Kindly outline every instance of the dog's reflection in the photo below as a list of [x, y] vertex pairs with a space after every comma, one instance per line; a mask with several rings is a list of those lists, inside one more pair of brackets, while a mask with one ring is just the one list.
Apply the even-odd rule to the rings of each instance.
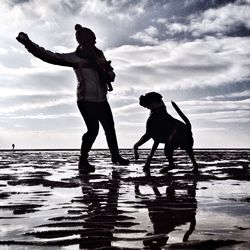
[[[175, 230], [175, 228], [182, 225], [189, 224], [188, 230], [184, 234], [183, 238], [183, 242], [188, 240], [190, 236], [195, 229], [196, 223], [196, 217], [197, 201], [195, 197], [196, 195], [196, 190], [197, 182], [194, 178], [191, 183], [177, 182], [173, 182], [168, 186], [166, 188], [165, 194], [161, 194], [157, 185], [157, 181], [155, 178], [154, 181], [150, 175], [151, 174], [147, 174], [148, 182], [147, 182], [151, 187], [153, 191], [154, 195], [153, 199], [147, 195], [142, 194], [140, 190], [139, 184], [135, 184], [135, 193], [137, 198], [141, 199], [143, 203], [145, 203], [148, 209], [149, 216], [153, 226], [153, 232], [147, 235], [147, 238], [150, 234], [152, 237], [151, 238], [144, 240], [143, 244], [146, 246], [160, 246], [165, 245], [168, 239], [167, 235], [171, 232]], [[180, 192], [182, 194], [177, 194]], [[154, 235], [157, 237], [153, 237]]]

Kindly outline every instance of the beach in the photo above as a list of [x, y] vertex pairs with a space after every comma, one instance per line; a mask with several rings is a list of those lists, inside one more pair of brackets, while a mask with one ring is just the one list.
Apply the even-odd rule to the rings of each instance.
[[159, 172], [163, 167], [169, 165], [162, 150], [157, 150], [156, 154], [152, 161], [150, 173], [143, 173], [143, 165], [150, 150], [140, 150], [140, 159], [135, 162], [132, 149], [125, 149], [120, 152], [125, 158], [129, 158], [131, 162], [129, 166], [116, 166], [111, 163], [109, 150], [92, 150], [89, 157], [91, 164], [95, 164], [96, 172], [79, 177], [78, 166], [79, 151], [0, 151], [0, 249], [124, 249], [250, 249], [250, 192], [250, 173], [249, 169], [250, 161], [250, 149], [195, 149], [195, 157], [199, 165], [199, 174], [195, 175], [192, 171], [192, 164], [184, 151], [175, 151], [174, 156], [176, 167], [165, 174]]

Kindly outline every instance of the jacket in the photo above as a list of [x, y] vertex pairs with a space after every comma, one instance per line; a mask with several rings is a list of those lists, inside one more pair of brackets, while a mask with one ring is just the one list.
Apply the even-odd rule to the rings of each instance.
[[76, 51], [69, 53], [55, 53], [51, 51], [45, 49], [36, 44], [29, 39], [25, 44], [26, 49], [32, 54], [36, 57], [48, 63], [56, 65], [71, 67], [73, 68], [77, 78], [77, 101], [83, 101], [94, 102], [99, 103], [107, 100], [107, 96], [106, 98], [108, 88], [107, 85], [111, 87], [110, 82], [113, 82], [115, 78], [115, 74], [110, 64], [110, 61], [107, 61], [102, 51], [95, 47], [96, 54], [98, 55], [98, 60], [92, 60], [79, 53], [79, 47]]

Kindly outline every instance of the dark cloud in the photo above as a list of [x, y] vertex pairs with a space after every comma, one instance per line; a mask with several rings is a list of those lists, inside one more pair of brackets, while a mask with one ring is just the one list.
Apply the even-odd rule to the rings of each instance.
[[17, 4], [21, 4], [29, 2], [31, 0], [9, 0], [8, 3], [13, 6], [15, 6]]
[[[153, 18], [155, 27], [159, 30], [158, 40], [161, 41], [168, 39], [180, 40], [187, 39], [191, 40], [208, 36], [220, 36], [218, 37], [227, 36], [249, 36], [250, 30], [250, 24], [248, 12], [250, 11], [250, 4], [246, 1], [209, 1], [205, 0], [203, 1], [167, 1], [163, 8], [159, 9], [156, 16], [150, 16]], [[147, 39], [141, 42], [147, 43]], [[150, 40], [148, 38], [149, 43], [150, 45]]]
[[225, 35], [235, 37], [250, 37], [250, 28], [246, 27], [246, 25], [244, 24], [239, 23], [239, 24], [231, 29], [230, 29], [227, 31], [225, 31]]

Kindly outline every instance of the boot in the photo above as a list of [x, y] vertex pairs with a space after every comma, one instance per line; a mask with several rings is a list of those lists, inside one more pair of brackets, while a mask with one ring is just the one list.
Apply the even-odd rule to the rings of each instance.
[[86, 174], [92, 172], [96, 171], [95, 170], [95, 166], [90, 164], [88, 161], [89, 160], [85, 157], [81, 157], [80, 155], [79, 160], [78, 166], [79, 172], [79, 174]]
[[123, 165], [124, 166], [129, 165], [129, 162], [131, 162], [127, 159], [122, 158], [120, 155], [116, 155], [118, 156], [112, 156], [112, 163], [118, 165]]

